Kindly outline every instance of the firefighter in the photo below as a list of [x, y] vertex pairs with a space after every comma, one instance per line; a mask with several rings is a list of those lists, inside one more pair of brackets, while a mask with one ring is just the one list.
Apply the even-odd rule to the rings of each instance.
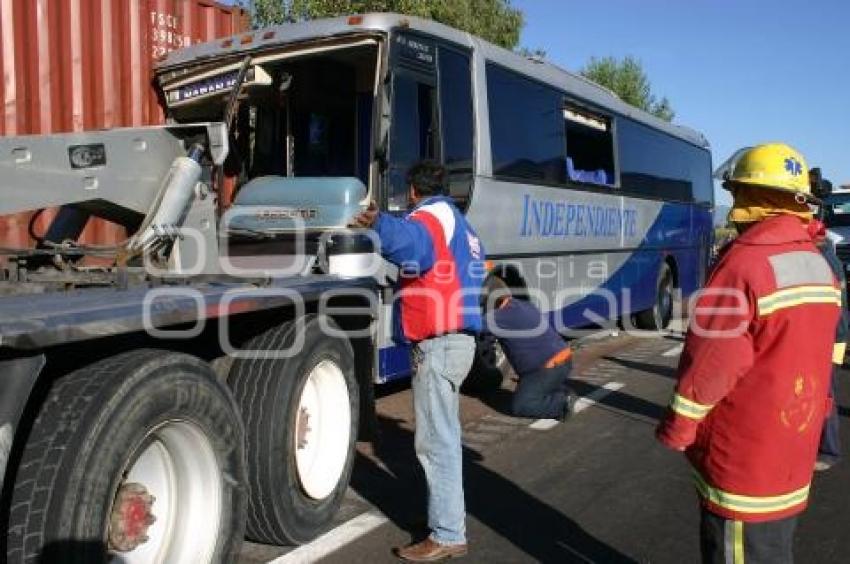
[[685, 452], [694, 470], [694, 476], [701, 503], [701, 553], [705, 563], [790, 563], [797, 516], [806, 508], [822, 426], [830, 407], [828, 397], [833, 346], [841, 303], [840, 285], [806, 229], [813, 216], [807, 202], [813, 201], [805, 160], [795, 149], [777, 142], [740, 150], [729, 162], [723, 184], [735, 199], [729, 215], [741, 235], [724, 249], [704, 291], [698, 296], [678, 370], [679, 380], [668, 411], [657, 430], [658, 440], [673, 449]]

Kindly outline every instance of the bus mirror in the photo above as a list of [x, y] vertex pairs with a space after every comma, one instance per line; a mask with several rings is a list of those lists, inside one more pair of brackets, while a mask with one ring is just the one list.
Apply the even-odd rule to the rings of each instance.
[[722, 182], [728, 179], [731, 175], [737, 163], [741, 156], [753, 147], [745, 147], [737, 151], [717, 168], [713, 175], [714, 179]]

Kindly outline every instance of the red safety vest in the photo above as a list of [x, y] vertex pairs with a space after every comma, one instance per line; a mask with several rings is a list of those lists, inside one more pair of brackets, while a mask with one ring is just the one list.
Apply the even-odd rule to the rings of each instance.
[[779, 215], [754, 225], [727, 247], [694, 309], [679, 367], [679, 381], [668, 412], [657, 433], [659, 440], [673, 448], [684, 448], [694, 470], [697, 489], [707, 509], [726, 518], [750, 522], [777, 520], [803, 512], [807, 503], [822, 425], [830, 406], [828, 401], [833, 345], [840, 308], [840, 289], [828, 264], [817, 249], [803, 222], [795, 216]]

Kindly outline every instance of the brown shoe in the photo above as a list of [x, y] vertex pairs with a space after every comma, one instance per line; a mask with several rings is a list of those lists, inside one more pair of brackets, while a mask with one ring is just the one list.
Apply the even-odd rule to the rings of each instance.
[[394, 554], [402, 560], [408, 562], [437, 562], [453, 558], [460, 558], [467, 554], [467, 544], [447, 545], [441, 544], [429, 538], [424, 539], [426, 540], [403, 547], [398, 547], [393, 550]]

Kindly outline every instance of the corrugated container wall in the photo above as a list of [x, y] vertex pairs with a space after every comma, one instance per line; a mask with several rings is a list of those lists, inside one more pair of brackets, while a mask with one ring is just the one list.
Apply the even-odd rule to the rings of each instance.
[[[43, 134], [162, 123], [163, 113], [152, 85], [151, 69], [156, 59], [166, 53], [184, 46], [235, 34], [250, 27], [246, 13], [238, 8], [204, 0], [0, 0], [0, 44], [2, 48], [0, 67], [3, 77], [1, 135]], [[0, 246], [17, 248], [34, 244], [27, 232], [31, 213], [0, 218]], [[113, 242], [125, 237], [122, 229], [103, 221], [91, 220], [83, 236], [85, 242]], [[35, 230], [41, 233], [54, 213], [49, 210], [36, 221]]]

